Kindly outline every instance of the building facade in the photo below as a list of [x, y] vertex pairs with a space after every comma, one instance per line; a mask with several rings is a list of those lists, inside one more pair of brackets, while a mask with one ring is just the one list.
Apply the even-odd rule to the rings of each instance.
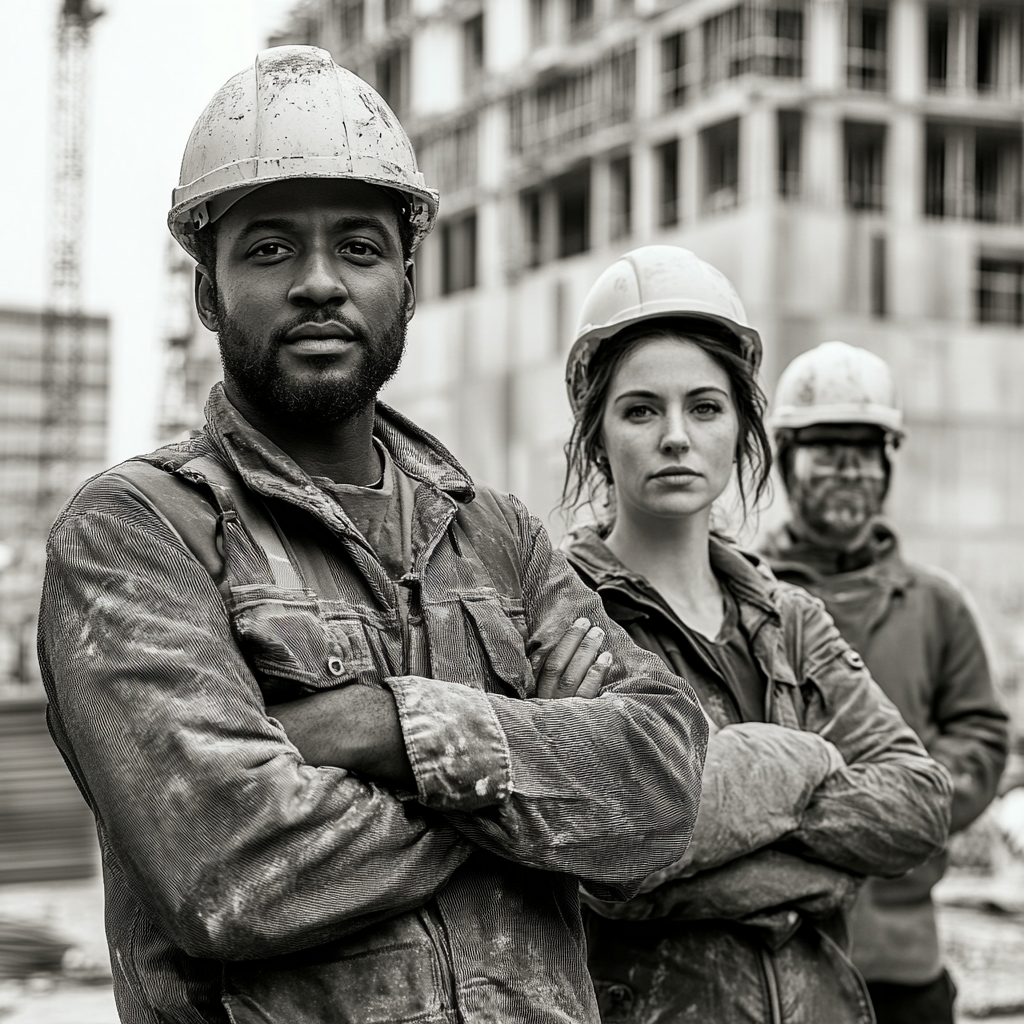
[[[75, 389], [74, 444], [57, 453], [51, 450], [56, 436], [52, 428], [57, 412], [53, 404], [54, 388], [47, 359], [48, 335], [69, 325], [39, 310], [0, 308], [0, 692], [7, 685], [33, 684], [39, 677], [35, 654], [35, 625], [43, 568], [45, 539], [54, 511], [70, 494], [70, 486], [104, 467], [107, 447], [109, 322], [106, 317], [85, 316], [81, 325], [81, 343], [74, 369]], [[66, 494], [52, 494], [57, 467], [61, 481], [71, 481]]]
[[420, 301], [404, 366], [389, 392], [390, 401], [441, 436], [477, 476], [515, 491], [542, 517], [558, 503], [569, 422], [561, 374], [578, 307], [598, 272], [625, 250], [655, 241], [686, 246], [723, 270], [736, 285], [765, 342], [766, 391], [793, 355], [834, 338], [873, 350], [890, 362], [902, 387], [908, 429], [890, 505], [910, 555], [944, 566], [967, 582], [982, 606], [1008, 687], [1024, 674], [1024, 240], [1022, 221], [1022, 140], [1024, 136], [1024, 9], [1019, 2], [894, 0], [680, 0], [308, 0], [275, 42], [315, 42], [377, 87], [394, 107], [414, 140], [427, 181], [442, 191], [440, 220], [417, 260]]

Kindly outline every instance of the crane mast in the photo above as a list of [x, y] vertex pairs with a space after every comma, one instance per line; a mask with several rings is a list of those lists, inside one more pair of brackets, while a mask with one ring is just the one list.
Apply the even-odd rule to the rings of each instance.
[[48, 302], [44, 318], [42, 365], [43, 402], [38, 495], [39, 510], [46, 520], [67, 496], [75, 482], [81, 414], [82, 371], [85, 324], [82, 309], [82, 255], [85, 155], [88, 102], [90, 34], [92, 24], [102, 13], [87, 0], [62, 0], [56, 34], [56, 69], [53, 99], [53, 152]]

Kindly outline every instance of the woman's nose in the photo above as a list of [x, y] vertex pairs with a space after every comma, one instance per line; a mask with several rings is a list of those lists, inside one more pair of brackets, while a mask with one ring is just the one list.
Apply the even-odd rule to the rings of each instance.
[[661, 440], [660, 449], [666, 454], [689, 450], [690, 442], [683, 417], [670, 415], [666, 419], [664, 433]]

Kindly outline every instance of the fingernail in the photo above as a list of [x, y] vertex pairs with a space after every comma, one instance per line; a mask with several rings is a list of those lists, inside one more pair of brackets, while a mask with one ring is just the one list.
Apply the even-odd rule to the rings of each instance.
[[600, 626], [594, 626], [588, 631], [587, 636], [589, 638], [598, 640], [604, 637], [605, 632]]
[[587, 629], [590, 624], [588, 619], [584, 617], [580, 617], [572, 624], [576, 627], [582, 629]]
[[596, 664], [607, 666], [611, 664], [613, 659], [611, 652], [605, 651], [600, 654], [596, 660]]

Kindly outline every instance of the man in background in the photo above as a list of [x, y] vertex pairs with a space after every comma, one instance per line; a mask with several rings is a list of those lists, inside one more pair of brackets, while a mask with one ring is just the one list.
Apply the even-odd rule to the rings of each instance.
[[[790, 520], [765, 542], [762, 552], [779, 578], [803, 587], [823, 600], [837, 626], [934, 757], [950, 771], [955, 783], [951, 831], [967, 827], [992, 801], [1007, 754], [1007, 720], [994, 692], [985, 650], [971, 606], [960, 584], [946, 573], [903, 560], [894, 528], [882, 515], [892, 471], [892, 454], [903, 437], [901, 414], [887, 363], [868, 351], [833, 340], [799, 356], [782, 372], [771, 413], [779, 470], [788, 495]], [[879, 1024], [952, 1024], [955, 988], [940, 959], [931, 889], [945, 871], [944, 854], [897, 880], [870, 879], [864, 887], [852, 919], [853, 959], [867, 981]]]

